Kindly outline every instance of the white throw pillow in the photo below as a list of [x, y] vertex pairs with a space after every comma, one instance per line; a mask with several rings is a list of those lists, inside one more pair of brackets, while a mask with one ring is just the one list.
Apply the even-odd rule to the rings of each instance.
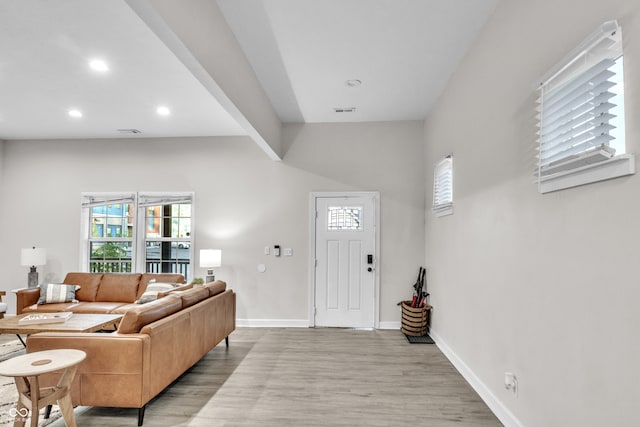
[[158, 297], [158, 293], [163, 292], [169, 291], [176, 287], [175, 283], [150, 282], [147, 286], [145, 291], [138, 300], [135, 301], [136, 304], [142, 304], [156, 300]]

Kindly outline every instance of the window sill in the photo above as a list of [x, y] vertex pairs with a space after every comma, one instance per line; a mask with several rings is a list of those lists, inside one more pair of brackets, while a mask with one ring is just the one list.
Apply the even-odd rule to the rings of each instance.
[[539, 192], [543, 194], [569, 188], [629, 175], [635, 174], [635, 156], [631, 154], [622, 154], [601, 162], [587, 165], [578, 168], [547, 176], [541, 178], [538, 184]]

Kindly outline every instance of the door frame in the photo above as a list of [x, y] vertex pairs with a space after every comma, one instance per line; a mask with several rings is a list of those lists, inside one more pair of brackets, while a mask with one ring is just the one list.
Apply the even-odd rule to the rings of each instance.
[[374, 204], [374, 297], [373, 305], [374, 313], [374, 328], [379, 330], [380, 286], [379, 280], [380, 276], [380, 264], [379, 259], [380, 255], [380, 195], [379, 191], [370, 191], [368, 192], [311, 192], [309, 199], [309, 265], [309, 302], [308, 307], [309, 327], [315, 327], [315, 315], [316, 303], [315, 299], [316, 289], [316, 264], [316, 202], [318, 198], [338, 198], [361, 197], [369, 197], [373, 198]]

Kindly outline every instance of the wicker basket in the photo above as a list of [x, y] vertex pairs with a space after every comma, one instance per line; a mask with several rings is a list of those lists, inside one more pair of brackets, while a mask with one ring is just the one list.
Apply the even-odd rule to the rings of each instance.
[[401, 331], [405, 334], [411, 336], [422, 336], [426, 335], [428, 331], [429, 315], [431, 306], [427, 305], [423, 307], [415, 308], [411, 308], [411, 301], [402, 301], [401, 305], [402, 311], [402, 324]]

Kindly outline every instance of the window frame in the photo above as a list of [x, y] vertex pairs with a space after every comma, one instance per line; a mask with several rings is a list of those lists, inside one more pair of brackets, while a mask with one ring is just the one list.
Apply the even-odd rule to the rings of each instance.
[[[548, 165], [543, 163], [543, 126], [544, 98], [546, 93], [550, 92], [549, 96], [553, 97], [553, 90], [559, 88], [560, 92], [564, 86], [569, 87], [574, 82], [585, 76], [590, 69], [603, 59], [620, 60], [622, 78], [624, 78], [624, 54], [622, 44], [622, 30], [616, 21], [608, 21], [603, 24], [542, 77], [538, 86], [539, 96], [537, 101], [539, 105], [537, 113], [539, 134], [537, 140], [535, 181], [541, 194], [623, 176], [635, 173], [635, 156], [627, 152], [628, 144], [624, 141], [625, 152], [616, 155], [606, 154], [609, 150], [600, 146], [588, 148], [577, 153], [574, 158], [566, 157], [558, 161], [561, 166], [557, 172], [542, 173], [543, 168]], [[625, 109], [623, 92], [621, 105], [623, 114]], [[599, 134], [609, 136], [609, 132]], [[601, 49], [606, 45], [608, 49]], [[607, 141], [606, 146], [611, 145]]]
[[[190, 234], [189, 238], [181, 237], [163, 237], [151, 240], [176, 242], [176, 247], [179, 242], [189, 242], [189, 264], [186, 270], [185, 279], [193, 277], [195, 266], [195, 243], [194, 239], [195, 221], [195, 192], [108, 192], [104, 193], [84, 192], [81, 196], [81, 215], [80, 270], [86, 272], [91, 271], [91, 243], [103, 241], [131, 241], [131, 269], [135, 272], [146, 272], [147, 261], [146, 256], [147, 228], [146, 208], [152, 200], [164, 204], [177, 204], [181, 201], [191, 203]], [[95, 238], [90, 235], [91, 208], [124, 200], [133, 205], [133, 228], [131, 238]]]
[[[80, 261], [81, 271], [91, 271], [91, 258], [90, 253], [93, 243], [124, 242], [131, 242], [132, 252], [136, 238], [135, 216], [133, 219], [133, 228], [131, 237], [92, 237], [90, 231], [91, 211], [93, 207], [106, 205], [121, 204], [131, 204], [135, 206], [135, 193], [127, 192], [119, 193], [82, 193], [81, 204], [81, 224]], [[131, 262], [131, 269], [135, 268], [134, 262]], [[107, 228], [105, 223], [105, 230]]]
[[[194, 265], [194, 214], [195, 210], [194, 207], [195, 193], [189, 193], [142, 192], [138, 194], [137, 212], [138, 230], [144, 230], [137, 242], [137, 264], [138, 271], [146, 271], [147, 258], [146, 257], [146, 246], [147, 242], [165, 242], [176, 243], [177, 249], [181, 243], [189, 242], [189, 259], [190, 261], [186, 277], [193, 277]], [[148, 226], [147, 221], [146, 208], [150, 206], [181, 204], [180, 202], [187, 202], [191, 203], [190, 230], [191, 235], [187, 238], [183, 237], [161, 237], [147, 238]]]

